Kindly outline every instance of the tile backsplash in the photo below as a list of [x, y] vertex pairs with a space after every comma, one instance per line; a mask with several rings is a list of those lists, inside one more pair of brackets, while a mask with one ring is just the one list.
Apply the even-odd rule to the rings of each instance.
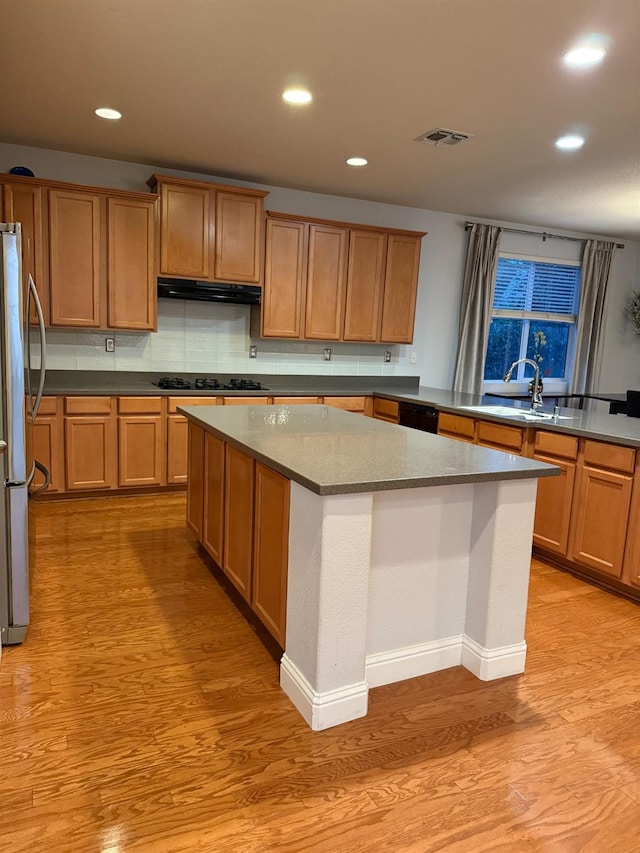
[[[57, 370], [154, 371], [177, 375], [181, 372], [198, 373], [360, 375], [419, 375], [418, 365], [410, 365], [410, 346], [384, 344], [374, 345], [326, 342], [272, 340], [250, 337], [250, 307], [246, 305], [230, 305], [161, 299], [158, 303], [158, 333], [148, 333], [47, 329], [47, 367]], [[105, 351], [105, 337], [115, 337], [115, 351], [109, 354]], [[331, 362], [323, 359], [324, 349], [328, 346], [332, 349]], [[249, 359], [249, 346], [257, 346], [257, 358]], [[391, 362], [384, 363], [384, 351], [391, 352]]]

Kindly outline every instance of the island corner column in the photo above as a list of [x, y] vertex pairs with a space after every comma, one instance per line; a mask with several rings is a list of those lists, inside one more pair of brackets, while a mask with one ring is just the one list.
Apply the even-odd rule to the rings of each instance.
[[373, 495], [369, 493], [320, 496], [292, 481], [290, 504], [289, 562], [286, 648], [281, 662], [280, 681], [282, 688], [313, 730], [320, 730], [367, 715], [368, 689], [365, 677], [365, 670], [369, 575], [370, 569]]

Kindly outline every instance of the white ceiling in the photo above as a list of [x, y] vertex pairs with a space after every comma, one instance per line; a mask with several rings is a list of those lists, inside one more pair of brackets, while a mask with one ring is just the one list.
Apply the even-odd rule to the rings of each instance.
[[[0, 53], [4, 70], [0, 112], [1, 141], [147, 163], [250, 181], [539, 226], [640, 239], [640, 0], [54, 0], [1, 0]], [[612, 42], [604, 63], [588, 71], [570, 71], [561, 64], [562, 54], [584, 35], [597, 32]], [[471, 140], [449, 149], [418, 143], [413, 138], [438, 126], [475, 134]], [[315, 97], [311, 106], [296, 109], [281, 102], [281, 91], [291, 83], [307, 84]], [[588, 139], [579, 152], [561, 153], [552, 146], [556, 137], [581, 128]], [[115, 106], [125, 117], [115, 124], [93, 116], [97, 106]], [[370, 164], [362, 170], [345, 166], [346, 157], [364, 155]]]

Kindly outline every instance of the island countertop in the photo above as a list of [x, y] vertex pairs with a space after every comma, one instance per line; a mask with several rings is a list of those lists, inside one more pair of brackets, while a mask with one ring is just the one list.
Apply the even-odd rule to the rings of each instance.
[[283, 475], [319, 495], [348, 494], [490, 481], [528, 479], [556, 475], [560, 470], [552, 465], [490, 449], [457, 442], [436, 435], [367, 418], [324, 405], [212, 407], [185, 405], [177, 409], [191, 421], [232, 444]]

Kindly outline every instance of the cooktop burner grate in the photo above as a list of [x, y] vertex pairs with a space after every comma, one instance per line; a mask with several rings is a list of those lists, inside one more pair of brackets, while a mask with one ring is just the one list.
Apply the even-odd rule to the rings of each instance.
[[230, 378], [228, 383], [222, 384], [217, 378], [205, 377], [200, 377], [193, 380], [188, 380], [181, 377], [162, 377], [156, 382], [152, 382], [156, 386], [166, 390], [217, 390], [221, 389], [237, 391], [243, 391], [270, 390], [261, 386], [261, 383], [250, 379]]

